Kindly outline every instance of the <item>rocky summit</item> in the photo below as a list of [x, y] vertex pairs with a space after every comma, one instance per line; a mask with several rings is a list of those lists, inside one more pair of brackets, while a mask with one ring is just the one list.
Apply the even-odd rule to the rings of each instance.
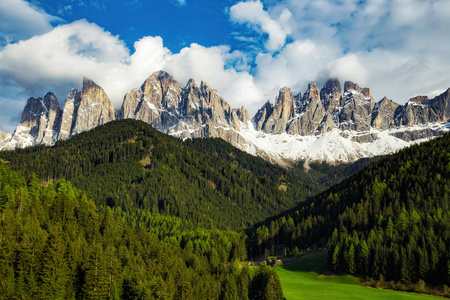
[[423, 96], [412, 98], [403, 106], [385, 97], [378, 102], [374, 101], [369, 88], [362, 88], [356, 83], [345, 81], [343, 87], [337, 78], [329, 79], [320, 90], [315, 82], [311, 82], [304, 93], [293, 94], [289, 87], [281, 88], [273, 104], [268, 100], [251, 120], [245, 107], [232, 108], [219, 93], [203, 81], [199, 85], [191, 78], [183, 88], [169, 74], [159, 70], [146, 79], [141, 86], [132, 90], [125, 95], [121, 109], [115, 112], [110, 100], [103, 89], [90, 79], [84, 79], [82, 91], [71, 90], [61, 110], [55, 96], [50, 92], [43, 98], [29, 98], [18, 127], [12, 135], [0, 133], [0, 149], [11, 149], [43, 144], [49, 145], [118, 118], [131, 118], [145, 121], [160, 131], [180, 138], [219, 137], [248, 152], [285, 166], [299, 160], [314, 161], [326, 161], [330, 163], [349, 162], [360, 158], [387, 154], [412, 144], [442, 135], [449, 130], [448, 122], [450, 115], [450, 89], [433, 99]]
[[23, 148], [29, 146], [45, 144], [46, 145], [52, 145], [58, 140], [64, 140], [77, 133], [91, 129], [114, 119], [114, 109], [111, 102], [103, 89], [88, 79], [83, 79], [83, 90], [80, 92], [75, 89], [71, 90], [65, 102], [62, 110], [60, 110], [59, 102], [53, 93], [49, 92], [44, 98], [29, 98], [25, 107], [19, 124], [9, 140], [0, 145], [4, 149], [8, 149]]
[[167, 73], [162, 70], [153, 74], [144, 82], [140, 88], [134, 89], [125, 95], [120, 115], [124, 118], [131, 118], [145, 121], [158, 130], [182, 138], [211, 137], [221, 137], [234, 144], [241, 142], [239, 134], [240, 126], [248, 126], [249, 115], [245, 108], [234, 109], [213, 89], [205, 82], [201, 82], [199, 87], [193, 79], [189, 80], [185, 87], [181, 88], [177, 82]]

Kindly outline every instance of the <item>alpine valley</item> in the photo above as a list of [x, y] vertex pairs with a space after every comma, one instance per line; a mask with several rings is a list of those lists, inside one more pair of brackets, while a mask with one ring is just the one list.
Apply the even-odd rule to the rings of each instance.
[[385, 97], [376, 103], [368, 88], [361, 88], [358, 84], [346, 81], [342, 87], [338, 79], [329, 79], [321, 89], [312, 81], [305, 92], [294, 95], [289, 87], [281, 88], [274, 104], [267, 101], [251, 119], [246, 108], [232, 108], [219, 93], [203, 81], [199, 85], [191, 78], [183, 89], [167, 72], [159, 71], [147, 78], [140, 88], [136, 88], [125, 94], [121, 109], [115, 110], [105, 91], [92, 80], [84, 79], [82, 90], [71, 89], [61, 110], [57, 97], [50, 92], [42, 98], [29, 98], [19, 124], [13, 134], [0, 133], [0, 149], [7, 150], [37, 145], [50, 145], [116, 119], [135, 119], [144, 121], [159, 131], [179, 138], [218, 137], [247, 152], [283, 166], [289, 166], [301, 160], [306, 162], [319, 161], [333, 164], [353, 162], [361, 158], [383, 155], [395, 152], [409, 145], [419, 143], [444, 134], [449, 130], [450, 104], [450, 89], [433, 99], [423, 96], [416, 96], [402, 106]]
[[[329, 80], [321, 90], [312, 82], [303, 96], [295, 95], [287, 88], [282, 89], [274, 105], [266, 103], [251, 121], [246, 109], [232, 109], [219, 94], [203, 82], [198, 86], [191, 79], [183, 90], [165, 71], [151, 74], [142, 86], [126, 94], [120, 111], [115, 111], [103, 89], [86, 78], [81, 91], [71, 90], [61, 111], [56, 96], [49, 92], [43, 99], [30, 98], [14, 135], [1, 135], [4, 151], [0, 151], [0, 299], [207, 299], [292, 300], [294, 295], [312, 299], [322, 297], [328, 283], [333, 284], [329, 299], [385, 299], [395, 291], [364, 288], [360, 285], [450, 297], [450, 188], [450, 134], [445, 134], [448, 129], [450, 90], [433, 99], [418, 97], [401, 106], [387, 99], [375, 103], [368, 90], [350, 82], [345, 82], [343, 94], [338, 80]], [[396, 292], [400, 299], [420, 299], [426, 296]], [[355, 159], [393, 151], [397, 153], [375, 158]], [[293, 165], [285, 168], [267, 161]], [[348, 162], [333, 166], [324, 162]], [[357, 288], [364, 296], [354, 296]], [[395, 151], [412, 143], [416, 145]], [[232, 145], [262, 157], [254, 156]]]

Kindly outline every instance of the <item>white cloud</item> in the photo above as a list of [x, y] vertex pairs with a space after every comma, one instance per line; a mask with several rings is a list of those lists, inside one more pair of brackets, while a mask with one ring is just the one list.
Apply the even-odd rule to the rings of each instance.
[[[229, 61], [245, 63], [246, 58], [238, 51], [231, 52], [228, 46], [209, 47], [204, 47], [197, 44], [193, 44], [189, 47], [184, 48], [177, 54], [173, 54], [170, 59], [164, 67], [182, 86], [192, 77], [198, 84], [203, 80], [207, 82], [212, 88], [217, 89], [226, 100], [234, 107], [245, 105], [253, 105], [261, 100], [263, 95], [256, 85], [252, 76], [247, 71], [238, 71], [234, 68], [227, 68]], [[245, 69], [244, 65], [240, 65], [241, 69]]]
[[176, 5], [180, 6], [184, 6], [188, 4], [187, 3], [186, 0], [172, 0], [174, 1]]
[[37, 34], [41, 34], [50, 31], [52, 27], [51, 23], [60, 19], [48, 14], [26, 1], [20, 0], [2, 0], [0, 3], [0, 47], [6, 45], [7, 43], [14, 42], [32, 37]]
[[116, 107], [120, 106], [124, 94], [133, 88], [139, 86], [149, 74], [162, 68], [169, 52], [163, 45], [161, 37], [146, 37], [134, 43], [135, 51], [130, 57], [128, 49], [118, 37], [111, 34], [95, 24], [82, 20], [69, 24], [59, 26], [47, 33], [18, 43], [7, 45], [0, 53], [0, 89], [11, 88], [17, 97], [43, 96], [43, 91], [53, 90], [62, 103], [72, 87], [80, 88], [82, 78], [87, 77], [92, 79], [105, 89]]
[[[240, 50], [231, 52], [229, 46], [205, 47], [195, 44], [181, 50], [179, 54], [173, 54], [165, 47], [160, 37], [145, 37], [134, 43], [135, 52], [131, 55], [125, 45], [120, 39], [95, 24], [81, 20], [68, 24], [58, 26], [49, 32], [18, 43], [8, 45], [0, 51], [0, 89], [4, 95], [7, 88], [8, 99], [16, 99], [24, 101], [29, 97], [44, 96], [45, 92], [50, 90], [54, 92], [62, 104], [71, 88], [81, 88], [82, 77], [87, 77], [97, 82], [106, 92], [116, 108], [120, 107], [126, 92], [141, 85], [144, 80], [155, 71], [163, 69], [167, 71], [183, 86], [191, 76], [199, 83], [202, 79], [220, 92], [233, 106], [240, 106], [257, 102], [263, 97], [248, 71], [247, 58]], [[0, 129], [11, 128], [10, 122], [15, 120], [3, 120]], [[0, 97], [0, 105], [8, 105], [5, 97]], [[18, 110], [14, 115], [19, 115], [23, 107], [13, 107]], [[232, 62], [237, 68], [228, 67]]]
[[255, 78], [258, 85], [264, 93], [266, 99], [273, 101], [280, 88], [284, 86], [290, 87], [295, 93], [304, 92], [308, 83], [313, 80], [321, 79], [322, 71], [326, 68], [329, 61], [335, 59], [336, 55], [332, 48], [322, 45], [316, 44], [309, 39], [304, 41], [296, 41], [286, 45], [278, 54], [274, 55], [269, 53], [259, 54], [256, 59]]
[[[287, 86], [293, 88], [294, 92], [304, 92], [309, 81], [318, 81], [319, 86], [327, 76], [339, 77], [340, 81], [349, 80], [370, 87], [376, 101], [386, 96], [400, 103], [417, 94], [434, 96], [450, 87], [450, 62], [448, 55], [450, 40], [446, 38], [450, 22], [450, 2], [446, 0], [425, 1], [421, 0], [381, 0], [359, 1], [306, 0], [264, 1], [252, 1], [240, 2], [228, 9], [230, 21], [244, 25], [253, 32], [247, 35], [236, 32], [237, 38], [251, 44], [263, 34], [267, 34], [265, 50], [253, 57], [254, 53], [231, 50], [230, 46], [205, 47], [194, 43], [177, 53], [172, 53], [165, 47], [160, 37], [144, 37], [134, 43], [134, 52], [130, 52], [121, 39], [95, 24], [83, 20], [52, 28], [53, 17], [21, 0], [3, 0], [0, 4], [0, 40], [9, 38], [12, 42], [0, 50], [0, 107], [9, 106], [8, 115], [19, 116], [23, 107], [11, 105], [12, 98], [22, 102], [31, 96], [43, 96], [47, 90], [53, 90], [62, 103], [72, 87], [80, 88], [82, 76], [90, 77], [106, 90], [117, 109], [120, 105], [125, 93], [141, 84], [152, 72], [162, 69], [168, 71], [182, 86], [192, 77], [199, 83], [203, 79], [220, 92], [233, 107], [246, 106], [252, 115], [267, 99], [273, 101], [280, 87]], [[0, 129], [11, 128], [11, 121], [1, 116]], [[6, 3], [12, 4], [7, 12], [1, 7]], [[25, 12], [28, 12], [36, 18], [27, 19]], [[10, 12], [20, 9], [16, 17]], [[23, 31], [19, 25], [21, 19], [24, 23]], [[3, 20], [12, 20], [11, 25]]]
[[344, 81], [350, 81], [357, 82], [362, 85], [366, 85], [368, 77], [368, 70], [362, 65], [358, 56], [354, 54], [351, 54], [332, 61], [328, 66], [329, 77], [336, 77]]
[[258, 1], [239, 2], [239, 3], [231, 7], [229, 11], [231, 20], [238, 23], [247, 24], [251, 26], [255, 26], [261, 30], [269, 36], [265, 45], [268, 50], [275, 51], [283, 47], [286, 41], [286, 37], [291, 31], [288, 22], [292, 15], [288, 9], [283, 9], [277, 21], [271, 17], [268, 12], [264, 10], [262, 2], [258, 0]]
[[[353, 0], [343, 1], [321, 0], [298, 0], [270, 1], [266, 0], [263, 8], [259, 2], [240, 2], [233, 7], [239, 7], [237, 17], [230, 13], [230, 21], [243, 20], [252, 24], [260, 24], [262, 17], [279, 15], [281, 11], [287, 10], [292, 13], [287, 23], [290, 29], [289, 38], [293, 39], [277, 52], [273, 53], [269, 51], [261, 53], [256, 57], [256, 68], [250, 71], [255, 77], [255, 81], [268, 98], [272, 100], [276, 93], [277, 87], [286, 85], [301, 91], [305, 89], [307, 81], [322, 81], [328, 76], [338, 76], [342, 81], [351, 80], [370, 87], [376, 100], [386, 96], [400, 103], [417, 94], [436, 95], [436, 91], [445, 91], [450, 85], [450, 80], [448, 52], [450, 48], [450, 39], [446, 39], [450, 25], [450, 2], [446, 0], [375, 0], [365, 1]], [[249, 16], [245, 16], [245, 8], [249, 11]], [[309, 55], [307, 49], [312, 49]]]

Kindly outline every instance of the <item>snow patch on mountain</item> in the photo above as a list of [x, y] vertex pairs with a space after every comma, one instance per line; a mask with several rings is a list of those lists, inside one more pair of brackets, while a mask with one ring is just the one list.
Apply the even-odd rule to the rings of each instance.
[[[334, 164], [352, 162], [361, 158], [379, 156], [393, 153], [406, 147], [429, 140], [430, 138], [419, 139], [407, 142], [392, 135], [397, 132], [418, 131], [425, 129], [431, 129], [437, 131], [448, 132], [450, 128], [450, 123], [441, 123], [428, 125], [397, 128], [383, 131], [372, 129], [370, 131], [362, 132], [346, 130], [342, 131], [337, 128], [321, 135], [313, 135], [307, 136], [291, 135], [286, 133], [278, 134], [268, 134], [261, 131], [256, 131], [252, 126], [248, 126], [239, 132], [248, 143], [237, 145], [241, 149], [255, 155], [263, 156], [272, 162], [287, 165], [300, 160], [309, 161], [323, 161]], [[369, 135], [379, 137], [372, 141], [364, 143], [355, 141], [355, 137]]]

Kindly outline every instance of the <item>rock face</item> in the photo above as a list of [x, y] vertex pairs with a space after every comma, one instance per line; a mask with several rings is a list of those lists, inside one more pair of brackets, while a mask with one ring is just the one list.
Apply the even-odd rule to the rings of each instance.
[[366, 88], [361, 88], [356, 84], [352, 82], [345, 82], [344, 87], [344, 94], [341, 96], [341, 88], [338, 79], [329, 79], [320, 91], [315, 82], [311, 82], [303, 96], [298, 95], [294, 97], [288, 88], [281, 89], [274, 106], [267, 103], [262, 107], [254, 117], [253, 121], [257, 129], [260, 129], [267, 133], [278, 134], [285, 132], [289, 134], [305, 136], [322, 134], [330, 131], [339, 126], [343, 130], [354, 130], [359, 131], [368, 130], [371, 125], [371, 113], [375, 105], [374, 101], [370, 94], [370, 90]]
[[71, 132], [72, 135], [95, 128], [95, 127], [106, 123], [115, 119], [114, 108], [110, 100], [104, 91], [104, 90], [91, 80], [85, 78], [83, 81], [83, 86], [78, 107], [76, 111], [74, 126]]
[[285, 164], [300, 160], [318, 160], [332, 163], [353, 161], [359, 158], [390, 153], [416, 142], [439, 136], [450, 130], [450, 89], [433, 99], [423, 96], [412, 98], [404, 105], [400, 105], [385, 97], [376, 104], [368, 88], [362, 88], [354, 82], [346, 81], [342, 89], [338, 78], [329, 79], [320, 90], [314, 81], [310, 83], [305, 93], [294, 95], [289, 87], [281, 88], [274, 104], [267, 101], [250, 121], [249, 114], [245, 108], [232, 108], [218, 92], [202, 81], [199, 85], [191, 78], [183, 88], [167, 73], [161, 71], [153, 73], [139, 88], [133, 89], [125, 95], [121, 109], [116, 113], [105, 91], [91, 80], [84, 78], [82, 91], [72, 89], [66, 99], [62, 110], [59, 109], [58, 99], [50, 92], [43, 98], [29, 98], [19, 125], [12, 136], [0, 133], [0, 149], [11, 149], [41, 144], [49, 145], [118, 118], [131, 118], [145, 121], [160, 131], [180, 138], [219, 137], [242, 149], [276, 163]]
[[115, 119], [115, 114], [113, 106], [110, 100], [104, 91], [104, 90], [91, 80], [85, 78], [83, 81], [83, 85], [81, 93], [77, 89], [72, 89], [67, 97], [63, 107], [59, 133], [58, 134], [58, 140], [65, 140], [75, 134], [92, 129]]
[[402, 109], [402, 107], [388, 98], [384, 97], [381, 101], [376, 104], [372, 112], [371, 126], [376, 129], [381, 130], [386, 130], [393, 126], [396, 119]]
[[296, 118], [290, 124], [287, 133], [291, 134], [306, 135], [310, 135], [315, 134], [324, 118], [326, 115], [326, 110], [320, 98], [320, 93], [318, 88], [315, 82], [313, 82], [308, 85], [308, 88], [304, 94], [302, 98], [300, 109]]
[[280, 90], [278, 97], [276, 99], [275, 106], [273, 106], [268, 102], [259, 110], [253, 120], [259, 130], [262, 130], [267, 133], [274, 133], [279, 134], [287, 130], [288, 121], [292, 119], [296, 112], [299, 101], [300, 95], [294, 96], [289, 88], [285, 87]]
[[64, 140], [71, 137], [74, 134], [91, 129], [114, 119], [114, 109], [109, 99], [104, 91], [91, 80], [84, 79], [82, 92], [72, 89], [65, 101], [63, 110], [60, 110], [58, 99], [50, 92], [45, 95], [44, 99], [40, 98], [29, 98], [22, 114], [21, 120], [11, 138], [6, 142], [4, 137], [0, 143], [0, 149], [12, 149], [44, 144], [47, 145], [52, 145], [58, 140]]
[[29, 98], [22, 114], [20, 122], [12, 136], [11, 140], [4, 146], [6, 149], [23, 148], [28, 146], [44, 144], [51, 144], [55, 142], [57, 138], [61, 115], [58, 101], [54, 94], [50, 92], [45, 95], [44, 99], [40, 98]]
[[[300, 94], [294, 97], [288, 88], [282, 88], [273, 106], [269, 101], [258, 111], [253, 119], [256, 130], [262, 130], [266, 133], [275, 134], [286, 133], [299, 136], [320, 135], [338, 128], [342, 131], [366, 132], [372, 129], [382, 130], [428, 124], [428, 123], [447, 122], [450, 118], [450, 89], [441, 95], [431, 100], [427, 97], [421, 96], [410, 99], [403, 107], [385, 97], [376, 104], [368, 88], [361, 88], [358, 84], [348, 81], [344, 82], [344, 93], [341, 95], [341, 87], [338, 79], [329, 79], [319, 93], [317, 86], [314, 82], [310, 83], [304, 95], [300, 99]], [[410, 141], [419, 136], [423, 138], [436, 136], [440, 134], [425, 131], [420, 135], [411, 133], [407, 134], [404, 130], [402, 134], [395, 134], [399, 138], [405, 137], [404, 141]], [[361, 135], [352, 139], [361, 143], [374, 140], [372, 135], [363, 138]]]
[[234, 109], [213, 89], [207, 83], [202, 81], [199, 88], [193, 79], [189, 80], [185, 87], [181, 88], [177, 82], [167, 73], [163, 71], [153, 73], [139, 88], [134, 89], [125, 95], [121, 111], [122, 118], [132, 118], [145, 121], [160, 131], [183, 138], [206, 137], [220, 137], [236, 145], [240, 138], [238, 132], [242, 126], [247, 126], [249, 116], [245, 108]]
[[75, 89], [72, 89], [69, 94], [65, 101], [62, 112], [62, 116], [61, 121], [60, 130], [58, 134], [58, 140], [64, 140], [68, 138], [72, 135], [73, 129], [75, 126], [75, 122], [77, 118], [78, 112], [78, 108], [80, 104], [81, 100], [81, 93]]
[[426, 123], [445, 122], [449, 121], [450, 115], [450, 89], [447, 89], [447, 91], [431, 100], [425, 96], [420, 96], [412, 98], [406, 103], [403, 109], [398, 117], [397, 125], [402, 125], [406, 126], [426, 124]]
[[355, 83], [347, 81], [344, 85], [344, 93], [341, 102], [343, 105], [339, 114], [339, 125], [342, 130], [351, 130], [362, 131], [369, 130], [371, 125], [371, 113], [375, 105], [375, 102], [371, 96], [369, 88], [361, 88]]
[[7, 133], [4, 133], [0, 131], [0, 149], [4, 148], [11, 139], [11, 134]]

